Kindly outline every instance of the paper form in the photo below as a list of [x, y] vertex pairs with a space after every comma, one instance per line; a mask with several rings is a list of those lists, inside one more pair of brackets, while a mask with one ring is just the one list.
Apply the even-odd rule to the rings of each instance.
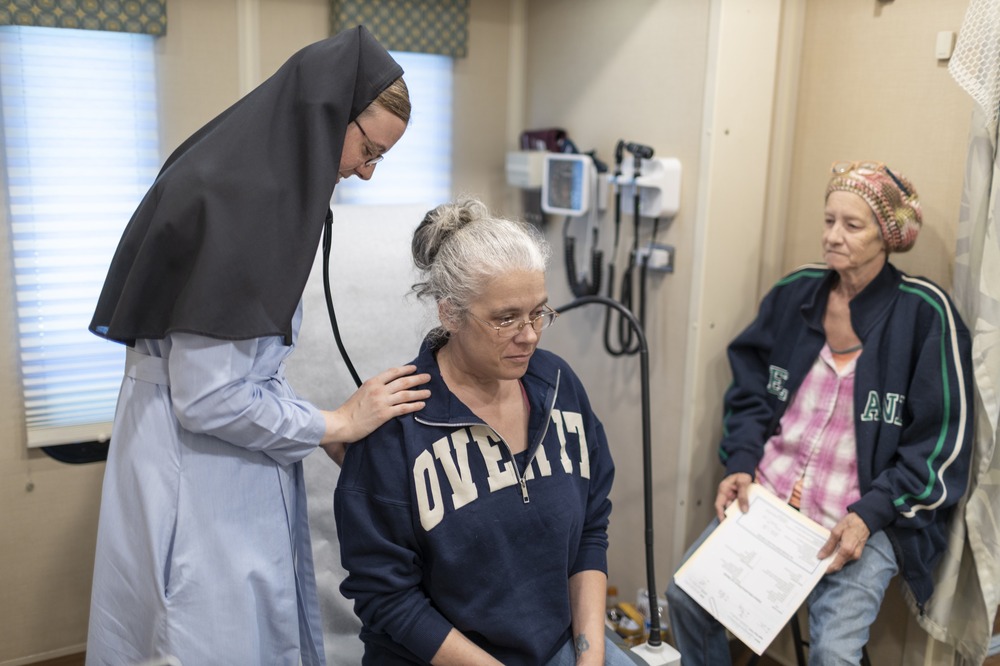
[[681, 588], [758, 655], [762, 654], [819, 581], [835, 555], [819, 561], [816, 555], [829, 537], [829, 531], [780, 500], [758, 484], [751, 484], [749, 498], [749, 511], [743, 514], [735, 500], [726, 510], [726, 518], [694, 553], [675, 575], [675, 580]]

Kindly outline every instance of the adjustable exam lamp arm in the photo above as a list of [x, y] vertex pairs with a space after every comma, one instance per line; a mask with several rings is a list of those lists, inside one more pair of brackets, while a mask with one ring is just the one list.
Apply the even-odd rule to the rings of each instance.
[[616, 300], [598, 295], [580, 297], [556, 309], [561, 314], [588, 304], [600, 304], [616, 310], [628, 321], [638, 338], [640, 363], [643, 471], [645, 529], [645, 550], [647, 585], [647, 596], [649, 600], [650, 618], [650, 633], [647, 643], [651, 646], [659, 646], [662, 640], [660, 620], [657, 602], [658, 594], [655, 582], [655, 570], [653, 551], [653, 517], [650, 401], [648, 349], [642, 326], [631, 311]]

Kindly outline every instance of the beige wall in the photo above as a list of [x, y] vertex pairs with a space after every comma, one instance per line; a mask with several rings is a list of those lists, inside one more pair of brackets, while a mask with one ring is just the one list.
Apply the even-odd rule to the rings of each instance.
[[[455, 64], [455, 191], [475, 193], [509, 214], [518, 213], [518, 196], [504, 182], [503, 155], [523, 127], [564, 126], [579, 147], [610, 161], [618, 138], [651, 144], [660, 156], [678, 157], [684, 165], [680, 214], [660, 229], [659, 240], [677, 247], [675, 273], [650, 278], [648, 325], [652, 385], [657, 588], [664, 589], [683, 549], [706, 521], [720, 472], [715, 456], [722, 390], [728, 381], [724, 345], [750, 318], [763, 289], [792, 266], [815, 259], [825, 170], [833, 158], [883, 159], [911, 176], [924, 200], [926, 227], [915, 250], [899, 264], [948, 285], [970, 105], [932, 55], [937, 30], [958, 30], [966, 3], [958, 0], [627, 0], [471, 0], [470, 56]], [[84, 643], [102, 465], [66, 466], [25, 448], [12, 320], [0, 316], [0, 454], [0, 663], [27, 663], [28, 656], [69, 652]], [[294, 50], [326, 35], [327, 0], [170, 0], [169, 34], [158, 42], [163, 154], [236, 99], [251, 80], [269, 74]], [[607, 427], [618, 468], [611, 532], [610, 577], [626, 600], [644, 585], [638, 366], [635, 358], [611, 358], [602, 347], [603, 312], [590, 308], [569, 313], [547, 336], [546, 345], [567, 356], [587, 384], [595, 407]], [[880, 619], [872, 655], [878, 663], [901, 663], [907, 632]], [[545, 227], [558, 250], [548, 283], [553, 304], [570, 300], [560, 256], [560, 220]], [[0, 282], [0, 313], [13, 311], [10, 277]], [[7, 265], [6, 227], [0, 231], [0, 265]]]
[[968, 3], [964, 0], [908, 0], [904, 2], [879, 2], [872, 0], [810, 1], [806, 12], [795, 133], [793, 166], [789, 186], [784, 269], [819, 258], [824, 189], [830, 164], [835, 160], [879, 160], [909, 176], [919, 193], [925, 222], [916, 245], [910, 253], [890, 258], [904, 271], [928, 277], [949, 289], [972, 100], [949, 76], [946, 61], [937, 61], [933, 51], [938, 31], [959, 31]]
[[472, 0], [470, 8], [469, 55], [455, 62], [453, 74], [454, 96], [453, 123], [453, 160], [452, 189], [455, 194], [467, 193], [476, 195], [492, 206], [500, 206], [507, 189], [504, 168], [506, 140], [509, 63], [511, 0]]

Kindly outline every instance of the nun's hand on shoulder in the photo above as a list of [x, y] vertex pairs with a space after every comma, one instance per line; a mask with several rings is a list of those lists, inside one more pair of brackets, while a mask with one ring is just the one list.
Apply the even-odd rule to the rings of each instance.
[[[420, 410], [425, 406], [425, 401], [430, 395], [430, 390], [417, 388], [431, 380], [427, 373], [415, 374], [416, 366], [409, 365], [389, 369], [367, 380], [345, 403], [335, 410], [323, 412], [326, 422], [326, 433], [321, 443], [325, 446], [331, 444], [348, 444], [361, 440], [390, 419]], [[338, 459], [331, 453], [331, 458]]]

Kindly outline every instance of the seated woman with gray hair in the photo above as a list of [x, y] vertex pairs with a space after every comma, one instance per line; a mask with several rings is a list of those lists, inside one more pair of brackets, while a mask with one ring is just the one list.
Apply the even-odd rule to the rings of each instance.
[[551, 251], [539, 232], [526, 224], [491, 216], [482, 202], [467, 200], [430, 210], [415, 232], [411, 252], [424, 280], [413, 286], [416, 295], [436, 301], [440, 325], [427, 335], [414, 364], [429, 375], [431, 396], [422, 410], [387, 422], [359, 445], [349, 447], [335, 494], [335, 511], [343, 564], [349, 574], [341, 586], [363, 624], [364, 664], [632, 664], [631, 659], [604, 638], [607, 531], [614, 469], [603, 427], [591, 408], [582, 384], [562, 358], [538, 348], [542, 333], [558, 316], [549, 306], [544, 271]]
[[[732, 502], [748, 510], [748, 487], [754, 480], [832, 532], [816, 557], [836, 555], [809, 597], [810, 664], [858, 664], [890, 579], [899, 571], [915, 603], [922, 607], [933, 591], [932, 571], [945, 549], [947, 523], [966, 489], [972, 433], [970, 335], [946, 293], [931, 281], [900, 272], [888, 260], [888, 254], [910, 250], [922, 225], [922, 212], [914, 185], [903, 175], [881, 163], [835, 163], [826, 188], [822, 246], [825, 264], [805, 266], [781, 279], [761, 303], [757, 317], [728, 347], [733, 382], [725, 395], [723, 436], [718, 453], [726, 471], [715, 500], [717, 517], [689, 551], [689, 556], [717, 525]], [[730, 663], [725, 628], [673, 582], [666, 593], [672, 629], [685, 665]]]

